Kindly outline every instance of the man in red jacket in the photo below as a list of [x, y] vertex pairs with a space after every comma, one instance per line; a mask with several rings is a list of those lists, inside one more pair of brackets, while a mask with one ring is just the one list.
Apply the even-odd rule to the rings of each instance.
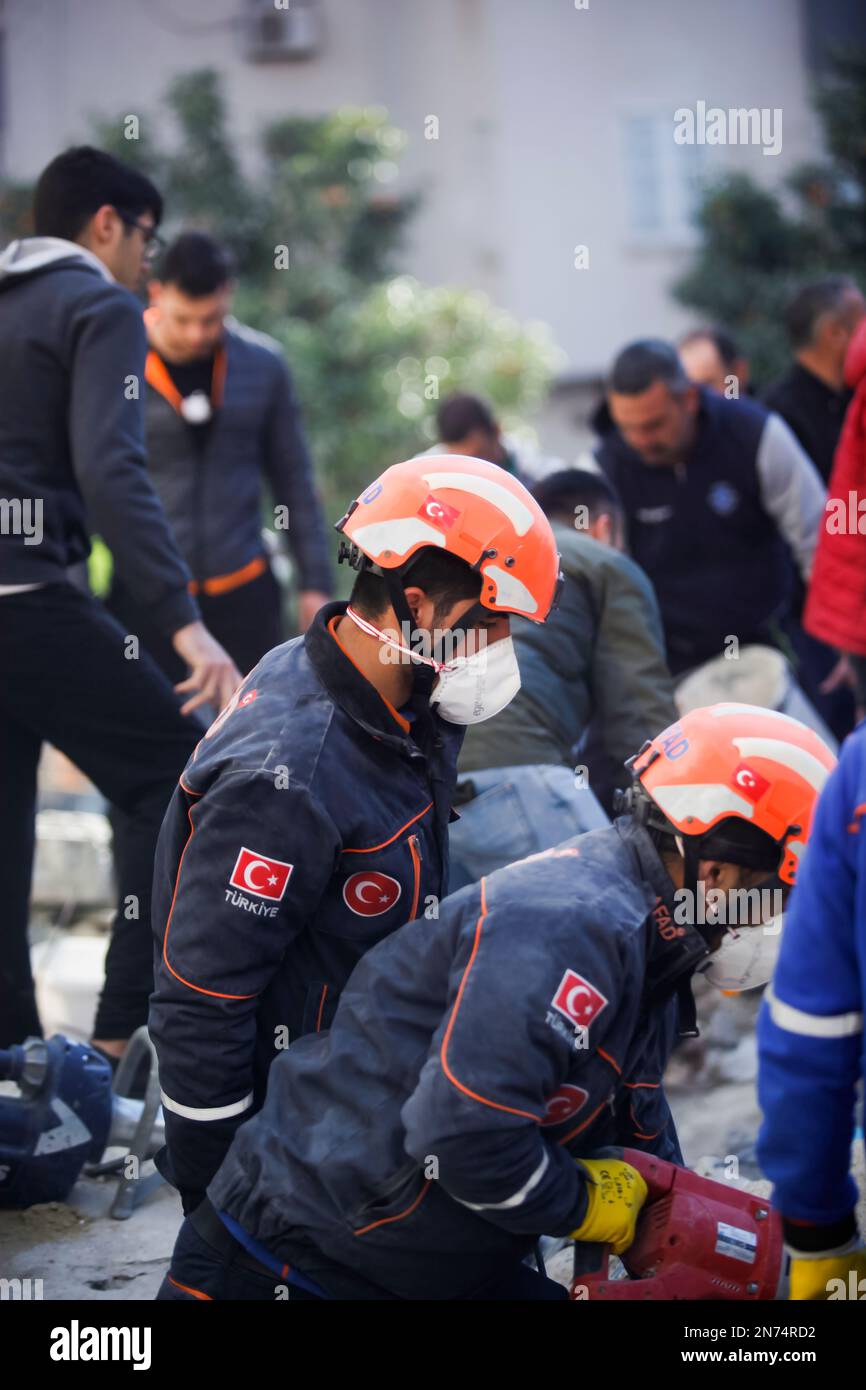
[[824, 519], [820, 532], [803, 620], [806, 631], [848, 656], [854, 678], [861, 717], [866, 705], [866, 319], [852, 336], [845, 362], [845, 382], [855, 393], [847, 412], [830, 479]]

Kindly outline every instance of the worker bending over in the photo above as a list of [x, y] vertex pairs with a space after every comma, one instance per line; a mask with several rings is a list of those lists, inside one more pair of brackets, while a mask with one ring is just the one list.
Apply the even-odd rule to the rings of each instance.
[[[418, 919], [369, 952], [347, 982], [329, 1035], [303, 1039], [275, 1060], [263, 1110], [240, 1129], [200, 1208], [181, 1230], [161, 1299], [252, 1298], [296, 1297], [442, 1299], [565, 1297], [565, 1291], [522, 1263], [541, 1232], [628, 1248], [647, 1187], [632, 1166], [597, 1150], [625, 1145], [683, 1162], [662, 1082], [665, 1065], [676, 1037], [695, 1033], [690, 980], [698, 969], [721, 987], [744, 989], [767, 983], [778, 943], [778, 909], [795, 877], [820, 786], [835, 761], [815, 733], [776, 712], [731, 703], [693, 711], [645, 745], [633, 762], [628, 815], [499, 871], [447, 898], [437, 920]], [[750, 888], [765, 891], [747, 899], [755, 923], [733, 932], [730, 911]]]

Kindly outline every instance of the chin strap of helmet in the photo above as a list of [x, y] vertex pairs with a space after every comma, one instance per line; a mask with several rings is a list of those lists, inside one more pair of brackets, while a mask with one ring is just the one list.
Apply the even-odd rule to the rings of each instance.
[[[368, 571], [383, 579], [401, 633], [407, 635], [406, 646], [411, 647], [411, 635], [414, 630], [414, 619], [405, 594], [405, 588], [410, 582], [411, 571], [420, 556], [414, 554], [404, 566], [392, 569], [385, 569], [369, 559], [355, 543], [343, 538], [340, 543], [337, 563], [347, 562], [358, 572]], [[427, 720], [430, 714], [430, 697], [439, 671], [426, 660], [422, 660], [420, 654], [413, 659], [410, 655], [412, 686], [408, 704], [417, 717]], [[444, 649], [449, 633], [468, 630], [478, 624], [490, 611], [479, 600], [447, 629], [442, 629], [438, 639], [431, 642], [429, 654], [440, 666], [446, 659]]]
[[[683, 859], [683, 887], [691, 892], [686, 901], [692, 905], [686, 921], [699, 934], [709, 950], [714, 935], [695, 921], [699, 875], [700, 855], [692, 838], [681, 836], [643, 789], [636, 778], [628, 788], [617, 791], [614, 796], [614, 813], [628, 815], [647, 830], [659, 852], [678, 851]], [[695, 1004], [692, 992], [692, 978], [697, 959], [686, 972], [676, 979], [682, 967], [672, 961], [672, 969], [664, 976], [654, 980], [654, 990], [664, 992], [673, 976], [678, 1005], [678, 1035], [683, 1038], [699, 1036]]]

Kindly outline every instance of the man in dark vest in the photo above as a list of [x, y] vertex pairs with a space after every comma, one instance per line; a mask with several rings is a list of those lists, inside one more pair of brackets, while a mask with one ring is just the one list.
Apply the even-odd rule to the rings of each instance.
[[777, 412], [789, 425], [823, 477], [828, 483], [846, 411], [852, 396], [845, 383], [845, 357], [854, 332], [866, 312], [866, 301], [855, 283], [849, 277], [837, 276], [804, 285], [791, 300], [785, 311], [785, 323], [794, 360], [788, 373], [765, 391], [763, 401], [767, 408]]
[[733, 648], [729, 641], [778, 645], [791, 602], [790, 552], [804, 581], [808, 577], [826, 495], [819, 474], [784, 421], [752, 400], [729, 400], [689, 382], [675, 349], [661, 340], [641, 340], [626, 347], [614, 361], [606, 397], [616, 429], [604, 436], [595, 456], [623, 502], [630, 553], [654, 583], [662, 615], [669, 667], [675, 676]]

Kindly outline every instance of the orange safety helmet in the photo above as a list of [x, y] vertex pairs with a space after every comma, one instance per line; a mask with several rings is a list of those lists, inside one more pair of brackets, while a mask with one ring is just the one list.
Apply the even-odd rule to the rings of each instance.
[[480, 571], [483, 579], [479, 603], [493, 611], [518, 614], [542, 624], [557, 601], [562, 584], [556, 543], [548, 518], [524, 485], [500, 466], [466, 455], [424, 455], [389, 467], [351, 506], [336, 527], [351, 545], [341, 555], [352, 559], [351, 546], [383, 571], [398, 570], [423, 547], [440, 546]]
[[[650, 815], [647, 823], [684, 837], [708, 838], [704, 857], [724, 857], [724, 822], [732, 818], [764, 832], [778, 847], [777, 877], [785, 884], [794, 885], [799, 858], [808, 842], [817, 799], [837, 759], [818, 735], [794, 718], [776, 711], [740, 703], [722, 703], [693, 710], [647, 743], [630, 763], [633, 776], [661, 817]], [[736, 834], [732, 834], [731, 862], [749, 863], [748, 851], [739, 859]]]

